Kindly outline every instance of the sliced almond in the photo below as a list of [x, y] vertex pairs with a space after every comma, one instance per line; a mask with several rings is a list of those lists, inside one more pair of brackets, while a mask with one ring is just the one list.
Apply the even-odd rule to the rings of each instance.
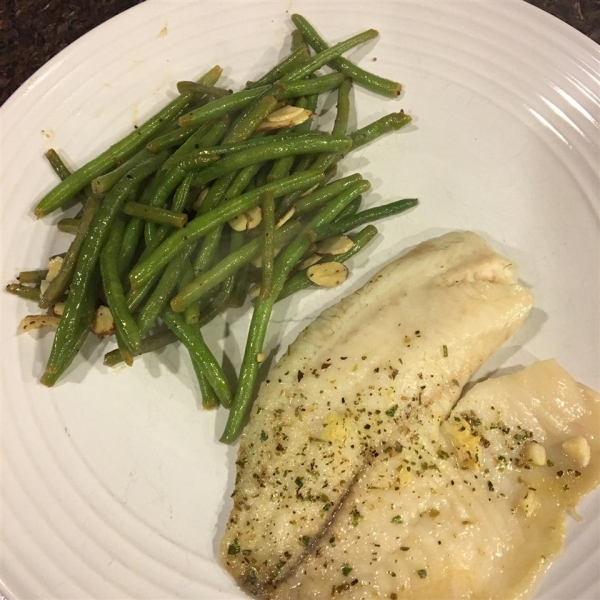
[[208, 187], [204, 187], [200, 192], [196, 200], [194, 201], [193, 208], [196, 211], [198, 211], [204, 199], [208, 193], [209, 189]]
[[229, 220], [229, 224], [234, 231], [242, 232], [247, 230], [248, 219], [245, 213], [242, 213]]
[[44, 295], [50, 284], [51, 283], [47, 280], [45, 279], [40, 282], [40, 296], [44, 296]]
[[20, 322], [19, 329], [19, 333], [26, 332], [34, 329], [38, 329], [46, 327], [57, 327], [60, 321], [60, 317], [51, 315], [28, 315]]
[[261, 131], [268, 131], [288, 127], [294, 127], [313, 117], [314, 113], [307, 109], [291, 106], [284, 106], [284, 107], [273, 112], [259, 125], [258, 130]]
[[107, 306], [102, 305], [97, 309], [91, 331], [100, 337], [107, 337], [114, 333], [116, 329], [115, 323], [111, 311]]
[[59, 315], [57, 316], [62, 316], [64, 312], [65, 303], [63, 302], [59, 302], [54, 305], [52, 311], [53, 309], [54, 314]]
[[315, 255], [310, 256], [304, 260], [298, 265], [298, 269], [302, 271], [303, 270], [307, 269], [320, 261], [322, 257], [315, 254]]
[[300, 197], [304, 197], [316, 190], [319, 186], [320, 184], [318, 183], [309, 188], [300, 195]]
[[288, 121], [297, 118], [306, 112], [305, 108], [289, 105], [288, 105], [272, 112], [267, 116], [266, 121], [273, 123], [278, 123], [284, 121]]
[[277, 222], [275, 226], [276, 229], [279, 228], [292, 218], [296, 211], [296, 207], [292, 206]]
[[322, 256], [334, 256], [348, 252], [354, 245], [354, 243], [350, 237], [341, 235], [326, 239], [317, 244], [316, 253]]
[[335, 287], [345, 282], [348, 276], [348, 269], [344, 264], [336, 262], [329, 262], [327, 263], [321, 263], [311, 266], [307, 271], [307, 275], [314, 284], [323, 287]]
[[63, 256], [55, 256], [50, 259], [48, 265], [48, 272], [46, 276], [46, 281], [51, 282], [58, 274], [62, 266], [63, 262]]
[[258, 285], [254, 285], [249, 289], [248, 296], [252, 299], [257, 298], [260, 294], [260, 286]]
[[257, 227], [261, 223], [262, 219], [262, 211], [259, 206], [255, 206], [246, 212], [247, 224], [247, 230], [251, 230]]

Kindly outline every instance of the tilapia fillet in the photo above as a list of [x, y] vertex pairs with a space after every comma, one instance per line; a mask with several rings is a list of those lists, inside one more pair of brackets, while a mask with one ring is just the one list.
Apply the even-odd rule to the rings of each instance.
[[553, 360], [539, 362], [516, 373], [477, 384], [456, 406], [443, 423], [414, 429], [409, 439], [402, 438], [403, 451], [393, 456], [380, 455], [355, 484], [322, 539], [312, 546], [294, 574], [281, 583], [271, 597], [275, 600], [305, 600], [328, 597], [344, 599], [373, 598], [439, 600], [453, 599], [512, 600], [529, 597], [535, 584], [562, 547], [565, 530], [565, 513], [600, 483], [600, 395], [579, 384]]
[[[481, 237], [472, 233], [452, 233], [419, 245], [405, 256], [385, 267], [364, 287], [325, 312], [301, 334], [262, 385], [240, 444], [233, 508], [222, 544], [223, 563], [246, 591], [265, 597], [294, 572], [300, 577], [299, 563], [315, 548], [337, 514], [343, 514], [356, 487], [372, 471], [377, 472], [381, 457], [406, 456], [403, 446], [417, 428], [435, 428], [447, 416], [470, 376], [491, 354], [520, 328], [532, 305], [531, 292], [517, 284], [516, 268], [511, 261], [495, 253]], [[380, 485], [400, 491], [405, 475], [382, 473]], [[361, 523], [362, 514], [351, 512], [352, 522]], [[411, 460], [417, 465], [421, 462], [416, 446]]]

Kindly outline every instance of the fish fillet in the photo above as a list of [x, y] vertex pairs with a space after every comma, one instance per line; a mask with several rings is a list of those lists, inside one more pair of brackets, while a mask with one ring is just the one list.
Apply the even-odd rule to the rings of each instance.
[[520, 328], [532, 305], [531, 292], [517, 284], [516, 265], [494, 252], [481, 237], [473, 233], [452, 233], [419, 245], [405, 256], [385, 267], [364, 287], [325, 312], [301, 334], [262, 385], [239, 447], [234, 504], [222, 544], [223, 563], [244, 589], [262, 597], [295, 571], [302, 558], [312, 550], [338, 510], [343, 508], [363, 475], [378, 467], [377, 458], [399, 454], [402, 440], [426, 417], [438, 422], [448, 414], [470, 376], [491, 354]]
[[[578, 383], [553, 360], [539, 362], [516, 373], [479, 383], [462, 399], [443, 423], [430, 419], [401, 441], [404, 450], [394, 456], [380, 455], [352, 489], [323, 539], [313, 546], [295, 573], [280, 584], [271, 598], [293, 600], [332, 597], [347, 599], [371, 598], [436, 600], [449, 598], [514, 599], [529, 597], [535, 584], [562, 546], [565, 530], [565, 513], [600, 482], [600, 395]], [[565, 453], [562, 444], [573, 439], [585, 440], [590, 449], [590, 462], [585, 466]], [[543, 452], [534, 463], [528, 453], [533, 445]]]

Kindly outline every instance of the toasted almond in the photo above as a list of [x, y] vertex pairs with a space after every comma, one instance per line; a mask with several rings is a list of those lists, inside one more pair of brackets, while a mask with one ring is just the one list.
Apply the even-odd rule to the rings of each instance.
[[348, 269], [343, 263], [333, 262], [315, 264], [307, 270], [307, 275], [314, 284], [323, 287], [335, 287], [346, 281], [348, 274]]
[[266, 359], [266, 354], [264, 353], [258, 353], [256, 356], [256, 361], [259, 363], [261, 363], [265, 361]]
[[318, 183], [309, 188], [300, 195], [300, 197], [304, 197], [316, 190], [319, 186], [320, 184]]
[[55, 256], [50, 259], [48, 265], [48, 272], [46, 276], [46, 281], [51, 282], [58, 274], [62, 266], [63, 262], [63, 256]]
[[322, 256], [333, 256], [345, 253], [353, 247], [354, 243], [348, 236], [341, 235], [326, 239], [317, 244], [316, 253]]
[[255, 228], [261, 223], [262, 219], [262, 211], [260, 206], [255, 206], [246, 212], [247, 224], [247, 229], [250, 230]]
[[200, 192], [196, 200], [194, 201], [193, 208], [196, 212], [200, 207], [204, 199], [208, 193], [209, 189], [208, 187], [204, 187]]
[[583, 467], [587, 467], [591, 458], [591, 451], [589, 443], [585, 437], [579, 436], [565, 441], [562, 445], [563, 452], [569, 457], [576, 461], [579, 466]]
[[315, 255], [310, 256], [304, 260], [298, 265], [298, 269], [300, 270], [304, 270], [314, 265], [320, 261], [322, 257], [315, 254]]
[[261, 123], [257, 129], [260, 131], [267, 131], [290, 127], [294, 127], [313, 117], [314, 113], [310, 110], [291, 106], [286, 106], [272, 113]]
[[234, 231], [242, 232], [247, 230], [248, 219], [245, 213], [242, 213], [229, 220], [229, 224]]
[[275, 228], [279, 228], [292, 218], [296, 211], [296, 207], [292, 206], [277, 222]]
[[59, 302], [54, 305], [52, 311], [53, 309], [54, 314], [61, 316], [63, 315], [65, 304], [64, 302]]
[[47, 280], [45, 279], [40, 282], [40, 296], [43, 296], [48, 288], [50, 284], [51, 283]]
[[38, 329], [46, 327], [57, 327], [60, 321], [60, 317], [51, 315], [28, 315], [20, 322], [19, 329], [19, 333], [26, 332], [34, 329]]
[[111, 311], [107, 306], [102, 305], [97, 309], [91, 331], [100, 337], [106, 337], [115, 332], [116, 326]]
[[259, 285], [254, 285], [249, 289], [248, 296], [252, 299], [253, 299], [259, 296], [261, 291]]
[[267, 116], [266, 121], [273, 123], [278, 123], [284, 121], [288, 121], [296, 118], [306, 112], [305, 108], [289, 105], [285, 106], [272, 112]]

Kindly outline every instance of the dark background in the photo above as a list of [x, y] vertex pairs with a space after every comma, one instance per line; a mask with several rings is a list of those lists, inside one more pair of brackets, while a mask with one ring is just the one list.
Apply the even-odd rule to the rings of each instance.
[[[94, 27], [132, 6], [138, 4], [142, 0], [0, 0], [0, 105], [29, 77], [54, 55]], [[600, 44], [600, 0], [527, 0], [532, 4], [554, 15], [580, 31]]]

